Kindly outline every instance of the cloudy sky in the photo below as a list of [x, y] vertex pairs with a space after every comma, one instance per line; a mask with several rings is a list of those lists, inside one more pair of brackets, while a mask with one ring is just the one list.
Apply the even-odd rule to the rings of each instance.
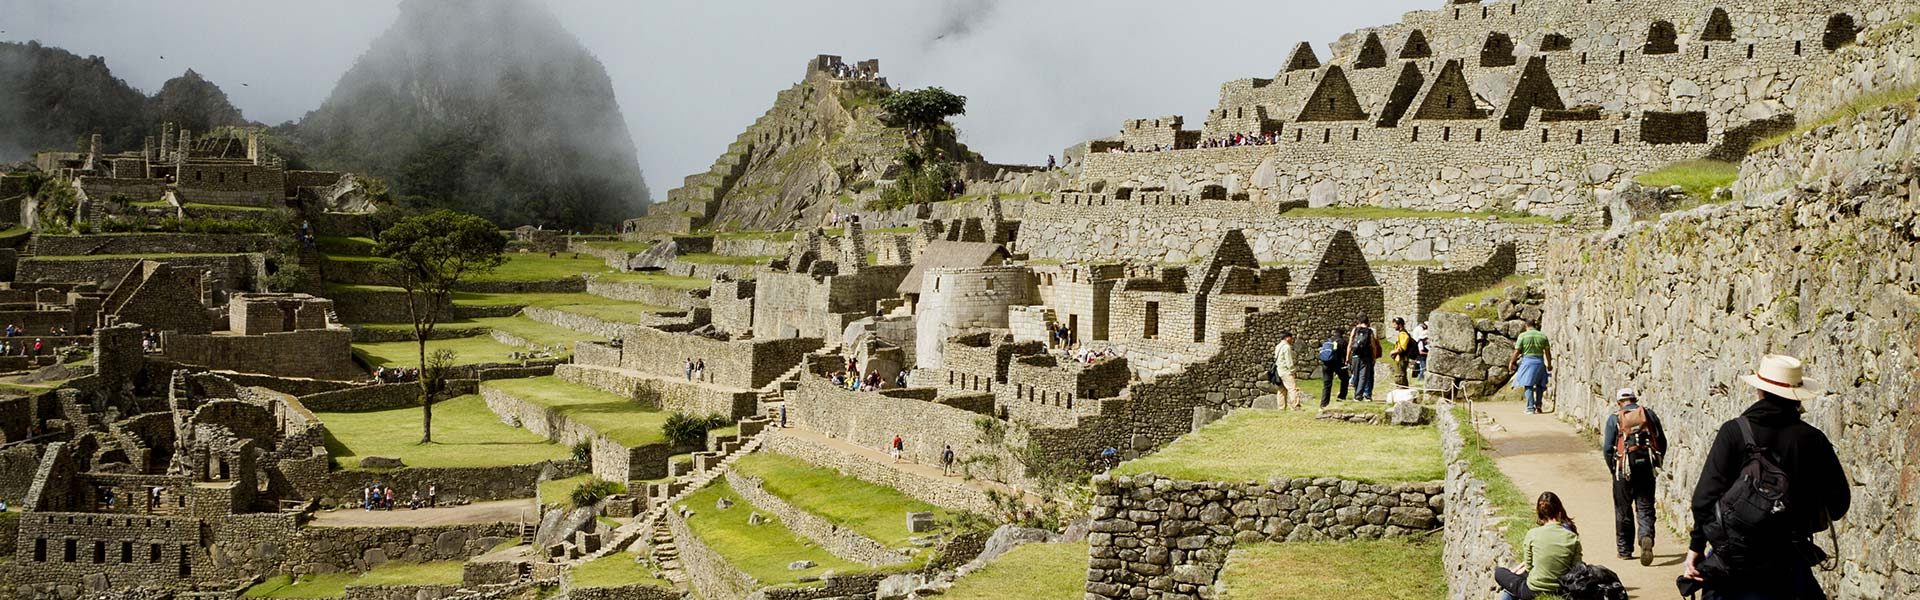
[[[1114, 134], [1126, 118], [1181, 114], [1197, 124], [1214, 104], [1219, 84], [1235, 78], [1272, 76], [1297, 41], [1311, 41], [1325, 57], [1327, 44], [1352, 29], [1396, 21], [1405, 11], [1439, 7], [1442, 0], [1196, 0], [1170, 3], [1139, 0], [550, 0], [554, 12], [607, 67], [636, 143], [645, 175], [659, 198], [688, 174], [705, 170], [734, 137], [771, 105], [773, 94], [796, 83], [810, 57], [824, 53], [855, 59], [881, 58], [883, 73], [898, 87], [941, 86], [969, 97], [969, 114], [958, 121], [965, 142], [994, 162], [1035, 163], [1077, 141]], [[0, 41], [36, 40], [84, 55], [103, 55], [116, 74], [149, 93], [190, 67], [221, 86], [249, 119], [274, 124], [295, 119], [318, 106], [348, 67], [395, 18], [397, 0], [181, 0], [167, 3], [90, 0], [8, 0], [0, 16]]]

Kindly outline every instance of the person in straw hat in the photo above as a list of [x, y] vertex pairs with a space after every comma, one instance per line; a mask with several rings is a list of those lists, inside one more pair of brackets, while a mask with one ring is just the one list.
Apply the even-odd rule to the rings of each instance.
[[1819, 398], [1825, 389], [1818, 381], [1804, 376], [1802, 361], [1791, 356], [1769, 355], [1762, 358], [1755, 372], [1740, 379], [1755, 390], [1758, 399], [1738, 417], [1723, 424], [1715, 435], [1692, 498], [1694, 524], [1680, 584], [1683, 594], [1703, 587], [1709, 600], [1788, 599], [1826, 598], [1813, 574], [1813, 566], [1824, 562], [1827, 554], [1811, 541], [1813, 534], [1830, 529], [1833, 520], [1844, 517], [1850, 506], [1849, 480], [1826, 434], [1801, 419], [1804, 402]]

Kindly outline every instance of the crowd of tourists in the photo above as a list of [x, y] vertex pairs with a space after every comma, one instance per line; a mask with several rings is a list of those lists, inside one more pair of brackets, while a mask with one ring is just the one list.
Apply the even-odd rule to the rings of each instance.
[[376, 367], [373, 374], [376, 381], [383, 383], [402, 383], [418, 381], [420, 373], [418, 368], [396, 368]]
[[[1390, 351], [1381, 340], [1382, 334], [1372, 326], [1370, 316], [1360, 315], [1346, 328], [1332, 328], [1317, 347], [1316, 355], [1322, 380], [1320, 406], [1325, 409], [1334, 400], [1347, 401], [1352, 387], [1352, 399], [1362, 402], [1374, 401], [1375, 368], [1383, 357], [1389, 360], [1393, 370], [1391, 378], [1395, 386], [1408, 387], [1414, 378], [1423, 377], [1429, 350], [1429, 326], [1423, 322], [1410, 331], [1405, 320], [1397, 317], [1392, 320], [1393, 338]], [[1274, 360], [1268, 370], [1269, 383], [1279, 388], [1279, 407], [1303, 409], [1303, 396], [1294, 374], [1296, 337], [1291, 331], [1282, 333], [1282, 340], [1274, 347]]]
[[409, 498], [403, 501], [397, 495], [391, 486], [376, 484], [363, 488], [363, 510], [392, 510], [397, 506], [404, 506], [411, 510], [437, 507], [437, 485], [429, 485], [423, 494], [421, 490], [415, 489]]

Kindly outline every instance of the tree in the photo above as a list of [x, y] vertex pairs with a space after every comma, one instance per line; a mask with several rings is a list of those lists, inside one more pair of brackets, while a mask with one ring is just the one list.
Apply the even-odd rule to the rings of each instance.
[[[919, 139], [922, 133], [937, 128], [949, 117], [965, 114], [966, 98], [936, 86], [891, 94], [881, 100], [880, 105], [887, 115], [885, 120], [891, 125], [906, 127], [909, 138]], [[932, 144], [932, 136], [921, 140], [923, 144]]]
[[380, 234], [376, 254], [391, 261], [380, 264], [379, 271], [386, 279], [404, 290], [421, 368], [436, 371], [420, 378], [423, 412], [423, 444], [431, 442], [432, 403], [443, 375], [441, 365], [430, 365], [427, 359], [427, 342], [442, 315], [443, 307], [450, 306], [452, 293], [456, 285], [469, 276], [490, 272], [505, 262], [506, 237], [488, 220], [474, 215], [442, 209], [401, 219]]

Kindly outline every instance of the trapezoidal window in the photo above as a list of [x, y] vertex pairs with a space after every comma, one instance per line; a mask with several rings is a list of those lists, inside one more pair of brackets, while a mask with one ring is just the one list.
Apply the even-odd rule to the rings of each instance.
[[1822, 41], [1824, 48], [1830, 52], [1846, 46], [1854, 44], [1861, 29], [1851, 15], [1844, 13], [1838, 13], [1829, 18]]
[[1731, 41], [1735, 39], [1733, 24], [1728, 14], [1724, 9], [1716, 7], [1709, 14], [1706, 26], [1702, 31], [1700, 39], [1704, 41]]
[[1480, 61], [1481, 67], [1505, 67], [1517, 64], [1517, 59], [1514, 53], [1514, 45], [1510, 36], [1500, 32], [1494, 32], [1489, 34], [1483, 46]]
[[1643, 53], [1647, 55], [1661, 55], [1677, 53], [1679, 49], [1677, 43], [1677, 32], [1673, 24], [1667, 21], [1654, 21], [1649, 29], [1647, 40], [1643, 48]]
[[1544, 52], [1561, 51], [1566, 51], [1571, 49], [1572, 42], [1570, 38], [1562, 34], [1556, 33], [1548, 33], [1543, 36], [1540, 42], [1539, 49]]

